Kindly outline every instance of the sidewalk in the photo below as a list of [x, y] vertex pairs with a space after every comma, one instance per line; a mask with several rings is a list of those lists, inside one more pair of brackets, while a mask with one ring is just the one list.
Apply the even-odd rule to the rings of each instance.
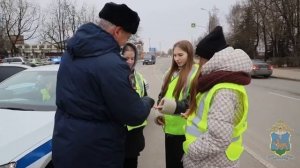
[[300, 81], [300, 68], [274, 68], [273, 71], [273, 75], [272, 73], [271, 77], [276, 78], [286, 79], [291, 80]]

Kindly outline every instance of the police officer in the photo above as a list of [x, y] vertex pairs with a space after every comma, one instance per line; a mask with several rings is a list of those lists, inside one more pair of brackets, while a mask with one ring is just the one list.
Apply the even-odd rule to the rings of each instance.
[[133, 88], [129, 78], [131, 72], [129, 67], [126, 62], [120, 55], [120, 47], [124, 45], [131, 35], [136, 33], [140, 19], [137, 13], [124, 4], [116, 4], [111, 2], [106, 4], [99, 14], [100, 20], [98, 25], [91, 23], [83, 24], [68, 42], [67, 49], [62, 58], [57, 78], [57, 97], [56, 101], [57, 107], [53, 136], [53, 149], [52, 154], [54, 167], [59, 168], [82, 168], [86, 167], [93, 168], [110, 168], [123, 167], [125, 145], [126, 125], [139, 125], [143, 123], [149, 114], [150, 110], [154, 103], [154, 100], [148, 97], [140, 97]]

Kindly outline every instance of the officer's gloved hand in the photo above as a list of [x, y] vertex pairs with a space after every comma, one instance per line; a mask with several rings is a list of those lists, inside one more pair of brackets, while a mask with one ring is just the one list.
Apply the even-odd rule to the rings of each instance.
[[141, 98], [143, 102], [144, 102], [149, 105], [150, 108], [152, 108], [155, 102], [154, 99], [151, 98], [147, 96], [145, 96]]

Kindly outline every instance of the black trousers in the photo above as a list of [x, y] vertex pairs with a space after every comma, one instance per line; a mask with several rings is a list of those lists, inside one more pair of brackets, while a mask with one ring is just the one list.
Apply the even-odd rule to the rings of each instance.
[[138, 164], [138, 157], [134, 157], [136, 158], [125, 158], [124, 163], [124, 168], [137, 168]]
[[184, 153], [183, 148], [183, 143], [185, 140], [185, 136], [183, 135], [175, 135], [165, 134], [165, 145], [166, 163], [166, 168], [183, 168], [182, 158]]

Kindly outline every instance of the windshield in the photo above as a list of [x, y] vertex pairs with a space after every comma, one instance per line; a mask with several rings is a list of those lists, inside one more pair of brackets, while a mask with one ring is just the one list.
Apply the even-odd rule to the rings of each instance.
[[56, 109], [55, 101], [56, 97], [55, 91], [56, 85], [56, 79], [57, 71], [23, 71], [12, 77], [0, 83], [0, 109], [7, 109], [26, 110], [51, 111]]
[[144, 59], [151, 60], [152, 59], [152, 55], [146, 55], [145, 54]]

